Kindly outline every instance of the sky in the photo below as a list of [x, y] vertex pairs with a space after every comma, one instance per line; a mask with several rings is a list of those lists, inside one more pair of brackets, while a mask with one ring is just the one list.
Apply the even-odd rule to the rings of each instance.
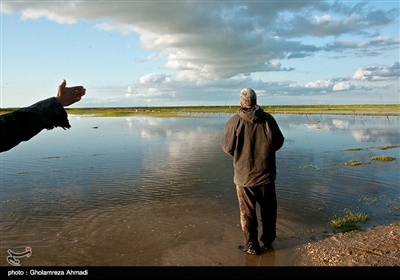
[[356, 1], [283, 0], [267, 1], [170, 1], [166, 0], [128, 1], [31, 1], [1, 0], [1, 90], [0, 108], [27, 106], [54, 95], [62, 79], [66, 79], [67, 86], [84, 85], [87, 94], [71, 107], [217, 106], [238, 106], [240, 90], [249, 86], [256, 91], [259, 105], [400, 104], [400, 56], [400, 0]]

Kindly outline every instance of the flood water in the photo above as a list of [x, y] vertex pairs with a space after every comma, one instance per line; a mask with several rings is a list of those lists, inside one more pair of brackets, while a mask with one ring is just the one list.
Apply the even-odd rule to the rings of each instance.
[[[8, 250], [21, 253], [29, 246], [33, 254], [28, 258], [20, 258], [21, 266], [296, 266], [295, 246], [319, 240], [336, 231], [328, 224], [334, 216], [343, 216], [345, 211], [364, 213], [370, 218], [367, 222], [359, 225], [363, 228], [398, 222], [400, 213], [399, 167], [400, 149], [400, 116], [375, 116], [280, 114], [274, 115], [286, 139], [283, 147], [277, 153], [278, 176], [276, 183], [278, 206], [277, 239], [273, 244], [274, 250], [259, 256], [247, 255], [236, 248], [245, 241], [239, 225], [239, 215], [233, 176], [232, 158], [223, 153], [220, 144], [226, 122], [231, 114], [204, 114], [188, 118], [120, 117], [69, 116], [72, 129], [65, 131], [60, 128], [46, 131], [8, 151], [0, 154], [1, 212], [0, 266], [12, 266], [7, 262]], [[391, 156], [397, 160], [383, 162], [370, 159], [379, 156]], [[359, 165], [350, 165], [351, 160], [359, 161]]]

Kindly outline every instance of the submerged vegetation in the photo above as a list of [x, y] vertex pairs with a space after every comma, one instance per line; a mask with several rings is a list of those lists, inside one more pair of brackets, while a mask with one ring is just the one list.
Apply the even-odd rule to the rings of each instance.
[[400, 147], [400, 145], [385, 145], [387, 146], [382, 146], [378, 147], [378, 149], [382, 150], [393, 149], [391, 148], [396, 148]]
[[369, 161], [363, 162], [355, 160], [351, 160], [346, 163], [345, 164], [345, 165], [356, 166], [366, 164], [370, 164], [372, 160], [373, 161], [379, 161], [383, 162], [392, 161], [396, 160], [396, 158], [391, 156], [374, 156], [369, 159]]
[[364, 164], [363, 162], [358, 161], [354, 160], [350, 160], [347, 164], [352, 166], [356, 166]]
[[364, 213], [355, 212], [349, 211], [345, 211], [345, 213], [343, 217], [338, 217], [336, 216], [331, 219], [330, 224], [333, 228], [339, 228], [342, 232], [346, 232], [354, 230], [359, 230], [360, 226], [355, 224], [358, 223], [365, 223], [368, 219], [368, 215]]
[[346, 150], [351, 151], [359, 151], [363, 149], [361, 148], [349, 148]]
[[395, 148], [399, 148], [400, 146], [400, 145], [386, 145], [384, 146], [373, 147], [367, 148], [348, 148], [345, 150], [350, 151], [359, 151], [365, 149], [375, 148], [381, 150], [386, 150]]
[[392, 161], [396, 159], [395, 157], [389, 156], [374, 156], [376, 157], [371, 157], [370, 160], [380, 161], [384, 162], [385, 161]]
[[[239, 107], [237, 106], [185, 106], [167, 107], [169, 106], [149, 107], [104, 107], [82, 108], [66, 108], [68, 114], [104, 116], [109, 117], [114, 116], [118, 117], [120, 116], [143, 115], [162, 117], [169, 117], [173, 116], [182, 117], [191, 117], [193, 113], [196, 117], [207, 116], [211, 114], [228, 113], [235, 113]], [[359, 105], [261, 105], [265, 111], [274, 114], [321, 114], [362, 115], [391, 116], [400, 116], [400, 104], [361, 104]], [[2, 114], [16, 110], [17, 108], [0, 108], [0, 114]]]

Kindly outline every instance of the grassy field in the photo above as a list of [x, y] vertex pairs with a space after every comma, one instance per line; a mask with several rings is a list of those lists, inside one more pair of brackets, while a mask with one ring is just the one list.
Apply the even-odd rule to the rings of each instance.
[[[82, 115], [109, 116], [121, 116], [144, 115], [162, 117], [180, 116], [181, 117], [190, 117], [192, 113], [199, 117], [203, 114], [211, 115], [209, 114], [228, 113], [235, 113], [239, 106], [195, 106], [181, 107], [177, 107], [109, 107], [87, 108], [66, 108], [68, 114]], [[282, 105], [266, 106], [260, 105], [266, 111], [272, 114], [330, 114], [353, 115], [365, 115], [388, 116], [400, 116], [400, 104], [391, 104], [387, 105], [377, 104], [361, 104], [359, 105]], [[6, 109], [0, 109], [0, 114], [2, 114], [13, 111], [18, 108], [10, 108]]]

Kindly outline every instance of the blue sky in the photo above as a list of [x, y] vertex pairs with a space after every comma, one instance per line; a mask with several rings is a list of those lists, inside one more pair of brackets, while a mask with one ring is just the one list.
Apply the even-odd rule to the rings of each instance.
[[67, 86], [82, 85], [88, 90], [86, 96], [72, 107], [239, 105], [239, 91], [245, 87], [251, 87], [257, 92], [259, 105], [333, 104], [399, 104], [400, 56], [399, 20], [400, 6], [399, 0], [365, 1], [178, 1], [16, 1], [1, 0], [1, 108], [22, 107], [54, 95], [61, 80], [66, 78]]

